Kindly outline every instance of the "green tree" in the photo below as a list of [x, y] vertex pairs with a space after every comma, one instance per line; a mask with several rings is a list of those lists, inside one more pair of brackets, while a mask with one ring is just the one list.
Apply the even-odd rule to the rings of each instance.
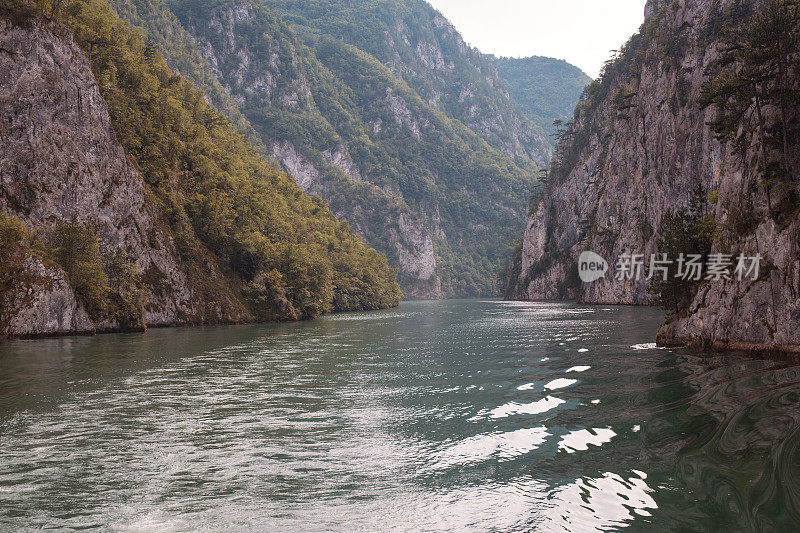
[[651, 280], [648, 290], [656, 304], [672, 314], [677, 315], [688, 307], [695, 295], [701, 281], [677, 277], [678, 271], [677, 259], [681, 256], [700, 255], [705, 259], [710, 252], [714, 241], [715, 227], [714, 215], [708, 211], [707, 193], [699, 183], [690, 195], [688, 207], [676, 211], [668, 210], [663, 217], [657, 245], [657, 254], [665, 254], [672, 263], [669, 267], [666, 281], [657, 275]]
[[6, 213], [0, 212], [0, 253], [4, 253], [9, 248], [15, 244], [29, 240], [31, 236], [30, 230], [17, 218]]
[[85, 226], [74, 221], [59, 223], [52, 231], [49, 243], [52, 257], [64, 270], [77, 297], [84, 305], [89, 316], [94, 320], [101, 318], [108, 307], [108, 280], [104, 271], [97, 230], [93, 228]]
[[118, 251], [106, 266], [106, 270], [110, 288], [109, 293], [109, 318], [117, 322], [119, 328], [123, 331], [142, 331], [146, 330], [145, 309], [148, 293], [143, 284], [143, 273], [131, 260], [124, 251]]

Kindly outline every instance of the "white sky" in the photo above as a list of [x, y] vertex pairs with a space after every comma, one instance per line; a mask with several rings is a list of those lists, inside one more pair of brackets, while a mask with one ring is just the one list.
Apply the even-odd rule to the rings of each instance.
[[427, 0], [453, 23], [468, 43], [484, 52], [502, 56], [519, 57], [538, 55], [564, 59], [582, 69], [592, 77], [597, 77], [603, 64], [611, 55], [611, 50], [619, 49], [638, 29], [643, 22], [645, 0]]

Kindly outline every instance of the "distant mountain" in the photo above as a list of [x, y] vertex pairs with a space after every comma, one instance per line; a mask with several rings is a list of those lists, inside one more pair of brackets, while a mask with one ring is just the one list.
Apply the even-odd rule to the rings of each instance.
[[555, 131], [552, 125], [555, 120], [566, 122], [572, 118], [575, 107], [585, 87], [593, 80], [577, 67], [563, 60], [537, 56], [524, 58], [491, 57], [492, 62], [514, 102], [527, 118], [547, 131]]
[[172, 67], [193, 81], [256, 147], [273, 158], [308, 193], [317, 194], [368, 243], [387, 255], [408, 298], [428, 298], [497, 295], [497, 275], [503, 257], [524, 225], [529, 192], [536, 179], [538, 165], [548, 162], [552, 148], [545, 132], [523, 116], [510, 99], [489, 60], [466, 45], [450, 24], [428, 4], [416, 0], [367, 2], [285, 2], [269, 0], [110, 0], [120, 15], [141, 30]]

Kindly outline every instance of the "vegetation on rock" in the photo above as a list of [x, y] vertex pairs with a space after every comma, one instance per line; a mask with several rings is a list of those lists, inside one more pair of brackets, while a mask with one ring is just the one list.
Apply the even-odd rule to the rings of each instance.
[[49, 255], [60, 265], [66, 274], [77, 297], [83, 304], [88, 314], [93, 320], [98, 321], [104, 314], [109, 306], [109, 281], [104, 269], [98, 233], [94, 228], [84, 226], [72, 221], [58, 224], [49, 235], [48, 246]]
[[[800, 53], [800, 3], [796, 0], [769, 0], [765, 8], [743, 25], [740, 21], [750, 13], [746, 6], [736, 3], [720, 16], [721, 43], [718, 57], [709, 67], [710, 79], [704, 84], [701, 105], [716, 107], [717, 118], [709, 124], [721, 141], [731, 143], [735, 153], [746, 159], [753, 146], [757, 147], [756, 170], [761, 177], [760, 185], [766, 193], [771, 215], [777, 217], [785, 210], [790, 210], [790, 215], [797, 212], [798, 196], [796, 189], [797, 171], [794, 167], [797, 156], [792, 147], [796, 146], [800, 137], [800, 126], [790, 120], [792, 111], [798, 109], [800, 92], [793, 82], [797, 75], [796, 61]], [[776, 193], [782, 200], [781, 205], [773, 205], [773, 197]]]
[[[321, 174], [309, 187], [326, 198], [334, 212], [349, 221], [368, 242], [387, 255], [395, 266], [402, 264], [392, 235], [404, 233], [396, 222], [401, 215], [421, 221], [433, 245], [443, 296], [472, 296], [497, 294], [496, 275], [505, 249], [521, 227], [528, 191], [537, 177], [530, 160], [514, 161], [491, 146], [480, 136], [421, 97], [420, 93], [368, 50], [378, 51], [371, 39], [338, 29], [336, 21], [352, 20], [355, 7], [340, 2], [324, 21], [315, 19], [311, 3], [291, 7], [292, 17], [279, 3], [265, 2], [278, 10], [279, 18], [263, 2], [246, 0], [226, 1], [171, 0], [167, 4], [183, 27], [210, 50], [219, 80], [240, 103], [240, 108], [265, 145], [290, 145]], [[360, 6], [386, 26], [396, 14], [394, 7], [387, 12]], [[353, 161], [348, 173], [331, 161], [337, 156]], [[400, 276], [406, 287], [413, 287], [414, 277]], [[312, 29], [316, 23], [325, 24], [325, 29]], [[243, 69], [242, 57], [246, 57], [247, 69]], [[283, 20], [293, 23], [290, 29]]]
[[658, 257], [666, 257], [670, 262], [665, 275], [656, 274], [650, 282], [649, 291], [653, 296], [653, 302], [672, 315], [676, 315], [688, 308], [703, 280], [679, 271], [682, 267], [686, 270], [685, 266], [678, 263], [678, 259], [687, 259], [691, 256], [699, 256], [704, 262], [713, 247], [716, 225], [713, 212], [709, 211], [706, 191], [699, 184], [690, 197], [688, 206], [674, 211], [670, 209], [664, 214], [657, 246]]
[[310, 2], [305, 0], [263, 0], [265, 4], [275, 11], [311, 43], [320, 36], [327, 36], [348, 43], [378, 60], [396, 76], [402, 80], [427, 103], [462, 123], [486, 140], [490, 145], [513, 158], [521, 157], [542, 165], [546, 163], [551, 148], [544, 130], [525, 119], [505, 93], [491, 58], [468, 46], [448, 21], [425, 0], [330, 0]]
[[[139, 33], [120, 20], [104, 0], [64, 0], [60, 18], [52, 17], [53, 31], [70, 31], [89, 59], [120, 143], [146, 183], [151, 208], [164, 213], [184, 264], [201, 282], [209, 257], [227, 276], [232, 289], [248, 304], [253, 318], [276, 320], [310, 319], [334, 310], [378, 309], [397, 305], [401, 293], [385, 257], [363, 244], [346, 223], [337, 220], [322, 200], [302, 193], [289, 176], [273, 167], [231, 126], [230, 121], [207, 104], [202, 93], [168, 67], [159, 52]], [[123, 281], [113, 298], [116, 309], [111, 317], [127, 328], [136, 328], [145, 296], [138, 281], [142, 276], [125, 256], [113, 250], [101, 250], [93, 230], [66, 223], [55, 228], [52, 241], [53, 257], [61, 264], [93, 318], [100, 319], [108, 302], [108, 280]], [[5, 6], [5, 13], [21, 18], [41, 17], [40, 5], [30, 0]]]

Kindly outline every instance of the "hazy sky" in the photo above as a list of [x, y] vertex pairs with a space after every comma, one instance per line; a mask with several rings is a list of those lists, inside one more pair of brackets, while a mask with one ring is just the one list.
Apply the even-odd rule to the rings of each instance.
[[611, 51], [621, 47], [642, 23], [645, 0], [427, 0], [452, 22], [468, 43], [487, 53], [515, 57], [538, 55], [560, 58], [578, 66], [591, 76], [596, 78], [605, 60], [610, 57]]

